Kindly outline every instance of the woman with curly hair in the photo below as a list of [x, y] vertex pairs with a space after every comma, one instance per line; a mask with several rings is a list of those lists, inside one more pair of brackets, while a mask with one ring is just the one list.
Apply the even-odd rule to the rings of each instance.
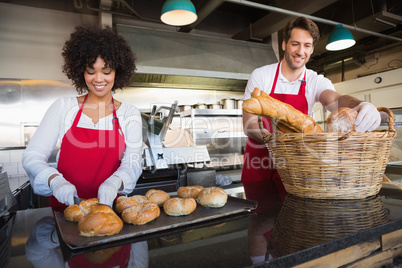
[[[64, 45], [62, 55], [64, 59], [63, 71], [72, 82], [80, 96], [59, 98], [50, 107], [46, 113], [23, 155], [23, 165], [28, 174], [35, 193], [41, 195], [50, 196], [50, 206], [63, 208], [74, 203], [74, 196], [84, 199], [99, 198], [99, 202], [112, 206], [117, 194], [128, 194], [132, 192], [142, 171], [141, 166], [142, 131], [141, 116], [139, 110], [134, 106], [117, 101], [112, 97], [115, 90], [128, 86], [136, 68], [135, 57], [128, 43], [110, 27], [88, 26], [78, 26]], [[57, 156], [57, 169], [49, 166], [47, 162], [58, 141], [60, 142], [60, 149]]]

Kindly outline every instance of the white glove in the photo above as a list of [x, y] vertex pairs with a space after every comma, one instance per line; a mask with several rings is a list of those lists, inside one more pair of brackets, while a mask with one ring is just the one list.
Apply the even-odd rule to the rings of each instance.
[[98, 198], [100, 203], [108, 205], [111, 207], [113, 206], [113, 202], [117, 195], [117, 193], [122, 184], [122, 179], [116, 176], [112, 176], [103, 182], [100, 186], [98, 192]]
[[381, 121], [381, 116], [379, 112], [376, 107], [372, 104], [368, 102], [361, 102], [359, 105], [354, 108], [358, 113], [358, 115], [355, 121], [356, 129], [357, 132], [361, 132], [372, 131], [374, 130], [380, 125]]
[[77, 191], [75, 186], [66, 180], [61, 176], [57, 176], [51, 180], [50, 183], [50, 187], [53, 192], [53, 196], [61, 203], [63, 203], [69, 206], [74, 204], [74, 196], [77, 196]]

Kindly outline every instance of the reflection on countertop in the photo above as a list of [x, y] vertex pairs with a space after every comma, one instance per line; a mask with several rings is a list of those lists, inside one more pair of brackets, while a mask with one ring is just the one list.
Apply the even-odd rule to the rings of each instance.
[[[137, 267], [242, 267], [259, 266], [250, 257], [251, 245], [256, 245], [247, 231], [257, 214], [248, 213], [188, 226], [184, 228], [172, 228], [165, 231], [124, 240], [83, 250], [71, 251], [60, 241], [53, 215], [50, 207], [19, 211], [11, 214], [12, 219], [2, 227], [0, 234], [9, 238], [0, 240], [1, 249], [6, 242], [11, 248], [9, 252], [3, 251], [0, 259], [8, 258], [6, 267], [31, 267], [40, 261], [53, 261], [51, 267], [64, 266], [67, 261], [71, 268], [74, 262], [104, 262], [111, 259], [114, 254], [120, 254], [119, 260], [124, 260], [125, 264], [140, 265]], [[288, 267], [307, 262], [360, 243], [374, 240], [386, 234], [402, 229], [402, 190], [393, 193], [387, 189], [396, 190], [389, 186], [377, 196], [359, 200], [313, 200], [286, 195], [283, 205], [274, 206], [268, 211], [261, 223], [260, 227], [269, 231], [264, 237], [269, 243], [264, 262], [259, 265], [263, 267]], [[40, 250], [42, 246], [42, 253], [32, 253]], [[40, 260], [39, 256], [48, 256]]]

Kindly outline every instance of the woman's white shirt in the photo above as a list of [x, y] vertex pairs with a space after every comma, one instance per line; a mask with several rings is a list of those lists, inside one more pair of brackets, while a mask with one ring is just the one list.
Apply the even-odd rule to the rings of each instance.
[[[49, 108], [45, 114], [39, 126], [23, 154], [22, 163], [29, 176], [30, 181], [35, 193], [46, 196], [52, 195], [52, 192], [48, 185], [48, 178], [53, 174], [57, 174], [62, 175], [54, 168], [49, 166], [48, 160], [56, 146], [57, 142], [61, 145], [64, 135], [71, 127], [79, 109], [78, 101], [76, 97], [64, 97], [56, 100]], [[142, 121], [140, 111], [134, 106], [123, 102], [116, 111], [120, 126], [125, 138], [126, 148], [120, 167], [115, 171], [113, 175], [120, 177], [123, 180], [124, 188], [119, 194], [130, 194], [134, 189], [137, 181], [142, 172], [141, 164], [142, 154]], [[112, 130], [114, 125], [112, 123], [113, 113], [101, 119], [94, 125], [91, 118], [82, 113], [79, 121], [76, 127], [101, 130]], [[56, 161], [58, 162], [61, 149], [57, 154]]]

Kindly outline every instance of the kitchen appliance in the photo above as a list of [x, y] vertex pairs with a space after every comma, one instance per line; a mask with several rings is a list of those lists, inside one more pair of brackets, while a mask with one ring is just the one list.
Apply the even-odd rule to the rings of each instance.
[[180, 120], [181, 128], [187, 131], [191, 135], [194, 145], [198, 146], [201, 145], [206, 146], [211, 159], [210, 166], [215, 167], [227, 167], [241, 166], [243, 163], [243, 157], [244, 149], [246, 144], [247, 138], [243, 131], [242, 118], [242, 109], [191, 109], [180, 113]]
[[[394, 125], [397, 136], [392, 145], [390, 155], [389, 161], [387, 165], [385, 173], [392, 182], [398, 184], [402, 184], [402, 108], [401, 107], [397, 108], [391, 108], [391, 110], [395, 116], [395, 123]], [[388, 124], [382, 123], [379, 129], [386, 129]]]
[[0, 217], [7, 216], [9, 215], [9, 212], [10, 208], [14, 206], [16, 202], [14, 196], [13, 196], [9, 185], [7, 172], [3, 171], [0, 170]]
[[[165, 137], [173, 118], [174, 114], [178, 112], [177, 105], [177, 100], [170, 107], [164, 106], [157, 107], [155, 104], [149, 116], [144, 114], [142, 115], [143, 121], [143, 132], [144, 142], [149, 147], [144, 149], [144, 158], [145, 162], [144, 165], [146, 168], [155, 170], [168, 168], [176, 165], [185, 164], [208, 163], [210, 159], [206, 146], [196, 146], [174, 147], [167, 147], [163, 144]], [[163, 110], [168, 110], [168, 115], [162, 119], [157, 119], [157, 114]]]
[[0, 167], [0, 267], [6, 267], [10, 259], [11, 253], [11, 239], [13, 230], [14, 214], [10, 213], [9, 211], [16, 203], [9, 186], [7, 172], [2, 171], [1, 165]]
[[236, 109], [236, 100], [232, 98], [226, 98], [221, 100], [221, 104], [222, 104], [224, 109]]

